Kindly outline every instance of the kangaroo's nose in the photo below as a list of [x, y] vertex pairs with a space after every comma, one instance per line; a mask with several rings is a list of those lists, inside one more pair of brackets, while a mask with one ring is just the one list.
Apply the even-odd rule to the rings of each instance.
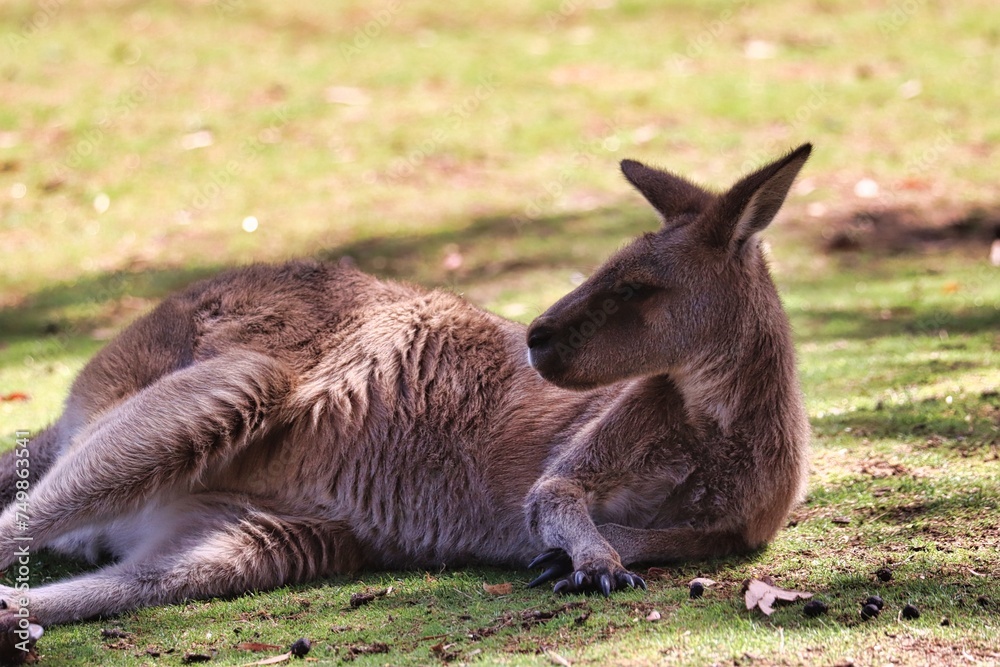
[[551, 340], [554, 334], [554, 329], [545, 325], [534, 325], [529, 328], [527, 336], [527, 344], [530, 349], [534, 349], [545, 345]]

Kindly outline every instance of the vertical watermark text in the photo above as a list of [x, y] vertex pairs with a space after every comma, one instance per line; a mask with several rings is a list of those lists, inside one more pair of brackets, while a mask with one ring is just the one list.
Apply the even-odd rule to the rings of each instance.
[[13, 568], [14, 589], [19, 593], [16, 615], [18, 619], [16, 634], [19, 641], [15, 645], [18, 650], [27, 653], [31, 647], [30, 600], [28, 594], [30, 590], [31, 558], [30, 546], [32, 538], [29, 532], [30, 518], [28, 495], [30, 487], [30, 466], [29, 431], [19, 430], [15, 432], [16, 443], [14, 463], [16, 467], [15, 522], [17, 533], [13, 538], [17, 545], [15, 552], [16, 559]]

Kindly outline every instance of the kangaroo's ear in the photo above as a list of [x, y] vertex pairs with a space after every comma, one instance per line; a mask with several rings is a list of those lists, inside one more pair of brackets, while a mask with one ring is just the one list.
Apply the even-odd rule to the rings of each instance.
[[677, 215], [702, 213], [715, 197], [702, 188], [681, 177], [671, 173], [649, 167], [633, 160], [623, 160], [620, 168], [626, 177], [661, 215], [665, 221]]
[[739, 246], [754, 234], [766, 228], [782, 205], [797, 174], [811, 153], [812, 145], [806, 143], [780, 159], [744, 177], [725, 193], [720, 195], [706, 217], [704, 230], [709, 244], [715, 247], [726, 248]]

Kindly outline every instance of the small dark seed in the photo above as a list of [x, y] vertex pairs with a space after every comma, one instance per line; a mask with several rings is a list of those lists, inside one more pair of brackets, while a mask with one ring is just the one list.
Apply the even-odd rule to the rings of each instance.
[[902, 616], [904, 619], [911, 620], [917, 619], [920, 617], [920, 613], [919, 609], [915, 606], [911, 604], [907, 604], [902, 610]]
[[946, 617], [942, 619], [940, 625], [943, 626], [950, 626], [950, 620]]
[[881, 611], [884, 607], [884, 602], [881, 597], [876, 595], [868, 597], [864, 604], [871, 604], [877, 607]]
[[824, 614], [828, 611], [827, 605], [818, 600], [810, 600], [803, 608], [803, 613], [808, 617], [812, 618]]
[[860, 614], [863, 620], [868, 620], [878, 616], [880, 612], [877, 606], [873, 604], [867, 604], [862, 607]]
[[887, 568], [880, 568], [876, 573], [877, 578], [884, 582], [889, 582], [892, 578], [892, 571]]
[[689, 594], [690, 598], [695, 599], [702, 597], [704, 593], [704, 585], [700, 582], [695, 582], [690, 585]]
[[290, 653], [297, 658], [304, 658], [309, 652], [311, 648], [311, 643], [309, 639], [305, 638], [300, 638], [293, 643], [290, 648]]

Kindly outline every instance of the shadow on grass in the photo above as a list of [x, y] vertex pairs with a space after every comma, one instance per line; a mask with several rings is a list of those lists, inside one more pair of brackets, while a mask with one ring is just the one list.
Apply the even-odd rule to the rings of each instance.
[[[430, 286], [443, 285], [464, 289], [502, 275], [559, 268], [591, 269], [631, 236], [656, 227], [656, 218], [643, 209], [601, 209], [579, 214], [556, 215], [518, 224], [512, 216], [494, 215], [423, 232], [367, 238], [336, 247], [318, 249], [313, 257], [328, 261], [350, 256], [361, 269], [386, 278], [408, 280]], [[0, 310], [0, 338], [55, 335], [83, 335], [101, 327], [123, 324], [147, 309], [155, 302], [193, 282], [231, 267], [222, 264], [190, 267], [168, 267], [106, 272], [44, 287], [25, 298], [19, 306]], [[461, 266], [451, 269], [442, 261], [451, 253], [461, 253]]]
[[948, 204], [938, 203], [935, 207], [895, 206], [890, 207], [876, 206], [869, 209], [860, 208], [829, 221], [825, 250], [832, 253], [851, 254], [866, 253], [878, 256], [890, 255], [921, 254], [931, 251], [945, 251], [963, 247], [988, 248], [990, 241], [1000, 237], [1000, 207], [996, 203]]
[[[527, 221], [506, 213], [448, 222], [439, 227], [407, 233], [363, 238], [340, 246], [317, 249], [314, 258], [333, 261], [349, 255], [363, 270], [388, 278], [403, 279], [430, 286], [446, 285], [461, 291], [506, 275], [568, 268], [588, 272], [632, 236], [658, 228], [654, 213], [638, 203], [630, 203], [583, 212], [558, 214]], [[52, 334], [67, 329], [84, 331], [120, 323], [139, 313], [107, 312], [125, 298], [156, 301], [194, 281], [228, 268], [225, 264], [186, 267], [161, 267], [106, 272], [48, 286], [28, 296], [19, 306], [0, 310], [0, 336]], [[997, 330], [999, 315], [992, 307], [943, 312], [897, 310], [886, 320], [881, 311], [805, 310], [791, 313], [802, 322], [801, 330], [811, 339], [849, 338], [864, 339], [901, 335], [936, 335], [942, 330], [958, 334]], [[975, 223], [956, 223], [951, 236], [980, 238], [992, 221], [969, 214]]]
[[[628, 239], [646, 231], [655, 230], [658, 224], [654, 216], [642, 208], [624, 207], [596, 209], [585, 213], [555, 215], [526, 222], [504, 215], [480, 217], [467, 224], [419, 233], [369, 238], [318, 252], [318, 258], [328, 260], [349, 256], [364, 270], [389, 278], [410, 280], [429, 285], [437, 285], [455, 282], [471, 285], [511, 273], [572, 267], [591, 270]], [[453, 252], [462, 255], [462, 267], [450, 271], [441, 261]]]
[[869, 340], [888, 336], [939, 337], [944, 331], [949, 335], [972, 335], [984, 332], [996, 332], [1000, 327], [1000, 314], [992, 305], [958, 310], [924, 310], [917, 312], [907, 309], [895, 309], [888, 317], [881, 312], [861, 309], [851, 311], [814, 309], [800, 310], [792, 314], [800, 324], [798, 328], [802, 330], [813, 340], [854, 339]]
[[864, 409], [812, 419], [814, 433], [820, 436], [832, 436], [844, 433], [847, 428], [854, 438], [914, 439], [929, 442], [928, 446], [962, 449], [993, 446], [1000, 443], [1000, 394], [990, 389], [976, 396], [964, 397], [957, 402], [950, 403], [941, 399], [931, 399], [900, 405], [877, 404], [873, 409]]
[[125, 299], [153, 302], [197, 280], [213, 274], [223, 267], [162, 268], [107, 272], [45, 287], [25, 298], [19, 306], [0, 310], [0, 337], [53, 336], [71, 337], [84, 334], [98, 327], [107, 326], [122, 319], [122, 315], [138, 315], [134, 307], [114, 308]]

